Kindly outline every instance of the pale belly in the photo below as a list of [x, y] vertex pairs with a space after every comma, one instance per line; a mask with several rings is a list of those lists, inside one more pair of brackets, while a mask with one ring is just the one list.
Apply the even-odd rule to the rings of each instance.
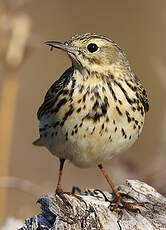
[[[82, 122], [79, 116], [71, 116], [68, 121], [64, 124], [63, 128], [59, 126], [55, 128], [47, 125], [47, 129], [44, 131], [43, 140], [42, 138], [44, 144], [52, 154], [60, 158], [69, 159], [75, 166], [82, 168], [92, 167], [112, 158], [113, 156], [118, 154], [126, 150], [131, 147], [138, 138], [143, 126], [142, 118], [138, 116], [137, 125], [135, 120], [128, 122], [126, 116], [115, 119], [109, 119], [109, 123], [104, 117], [100, 117], [100, 121], [96, 122], [92, 120], [85, 120]], [[40, 125], [43, 128], [44, 118]], [[48, 117], [46, 120], [48, 125]]]

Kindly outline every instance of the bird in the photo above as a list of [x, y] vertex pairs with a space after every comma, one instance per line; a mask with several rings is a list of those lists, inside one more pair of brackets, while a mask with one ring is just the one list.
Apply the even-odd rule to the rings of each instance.
[[104, 168], [103, 163], [111, 159], [112, 157], [124, 152], [133, 145], [140, 135], [144, 124], [145, 116], [149, 109], [149, 105], [146, 92], [141, 82], [131, 67], [126, 55], [118, 45], [111, 39], [105, 36], [93, 33], [75, 34], [68, 40], [64, 42], [50, 41], [44, 43], [52, 49], [56, 48], [62, 50], [68, 55], [71, 61], [71, 66], [64, 72], [60, 78], [53, 83], [44, 97], [44, 101], [38, 110], [37, 115], [39, 122], [39, 129], [40, 137], [33, 144], [39, 146], [44, 146], [54, 155], [59, 158], [60, 163], [58, 181], [56, 191], [64, 199], [64, 194], [61, 184], [63, 168], [65, 161], [68, 160], [78, 167], [83, 168], [98, 167], [106, 179], [112, 190], [115, 196], [116, 207], [121, 204], [128, 210], [132, 210], [134, 203], [125, 202], [115, 187]]

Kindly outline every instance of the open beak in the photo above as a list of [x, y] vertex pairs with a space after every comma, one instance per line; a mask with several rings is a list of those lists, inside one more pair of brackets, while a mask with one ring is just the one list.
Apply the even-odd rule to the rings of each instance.
[[74, 47], [70, 45], [66, 42], [51, 41], [47, 41], [43, 43], [51, 47], [51, 51], [54, 49], [52, 48], [57, 48], [65, 51], [71, 53], [75, 53], [75, 51], [76, 51]]

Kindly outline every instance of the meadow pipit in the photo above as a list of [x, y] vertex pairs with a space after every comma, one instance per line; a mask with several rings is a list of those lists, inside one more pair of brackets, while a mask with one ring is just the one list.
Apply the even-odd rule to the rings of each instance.
[[66, 159], [69, 160], [78, 167], [83, 168], [98, 166], [111, 187], [116, 197], [116, 206], [120, 203], [126, 208], [130, 210], [130, 204], [123, 201], [119, 193], [114, 187], [104, 169], [102, 163], [109, 160], [109, 159], [132, 146], [138, 138], [140, 134], [144, 123], [145, 115], [149, 108], [146, 92], [137, 76], [132, 70], [126, 56], [116, 43], [104, 36], [90, 33], [79, 35], [75, 35], [65, 42], [48, 41], [44, 43], [52, 48], [57, 48], [66, 52], [71, 60], [72, 66], [64, 72], [64, 74], [51, 86], [46, 95], [43, 103], [39, 109], [37, 115], [40, 122], [39, 128], [40, 134], [40, 138], [33, 144], [46, 146], [49, 151], [60, 159], [59, 177], [56, 192], [62, 195], [61, 182], [61, 177], [64, 163]]

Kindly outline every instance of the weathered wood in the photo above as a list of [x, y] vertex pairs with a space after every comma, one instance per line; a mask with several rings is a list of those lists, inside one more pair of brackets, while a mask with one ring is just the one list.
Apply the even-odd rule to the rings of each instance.
[[48, 194], [40, 198], [38, 202], [41, 204], [42, 213], [33, 217], [26, 219], [24, 226], [19, 230], [47, 230], [78, 229], [98, 229], [121, 230], [119, 229], [128, 230], [134, 229], [145, 230], [166, 230], [166, 198], [160, 194], [153, 188], [146, 184], [142, 182], [134, 180], [127, 180], [127, 185], [122, 185], [118, 186], [118, 189], [123, 196], [126, 201], [133, 202], [137, 201], [137, 202], [145, 204], [142, 206], [137, 206], [139, 211], [135, 213], [126, 211], [123, 207], [119, 207], [117, 211], [112, 211], [112, 204], [107, 200], [112, 200], [113, 196], [111, 193], [99, 191], [92, 189], [88, 189], [80, 196], [83, 200], [82, 202], [78, 199], [73, 196], [65, 195], [72, 207], [66, 206], [59, 197], [52, 194]]

